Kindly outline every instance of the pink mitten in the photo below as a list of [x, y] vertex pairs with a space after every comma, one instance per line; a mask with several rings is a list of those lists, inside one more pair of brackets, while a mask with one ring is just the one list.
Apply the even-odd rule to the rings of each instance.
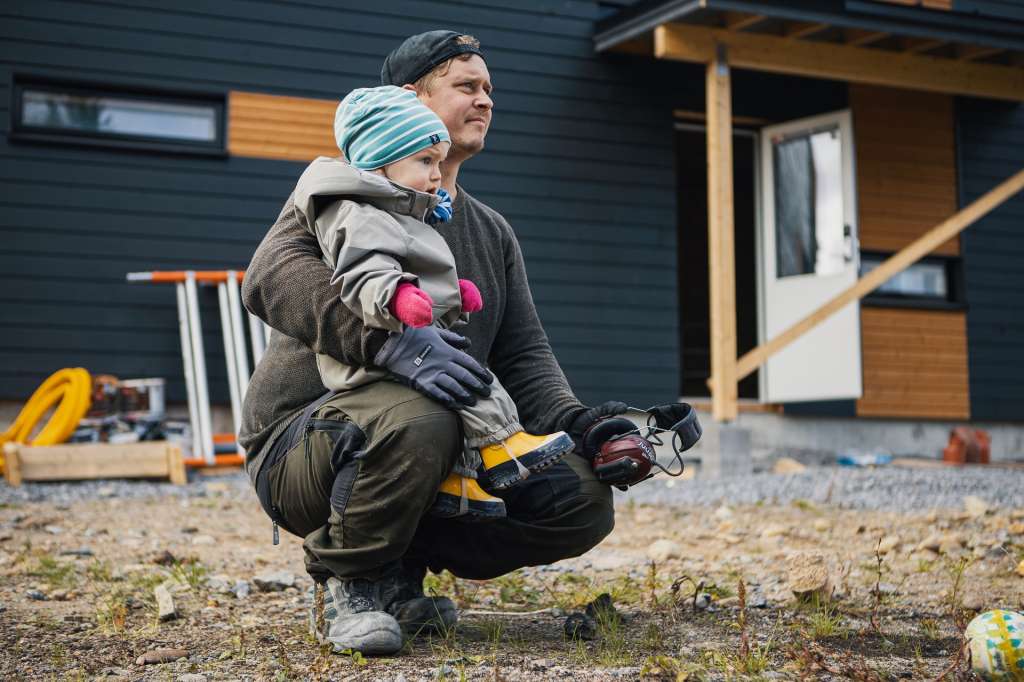
[[430, 296], [423, 290], [408, 282], [402, 282], [398, 286], [389, 306], [390, 311], [401, 321], [410, 327], [418, 328], [428, 326], [432, 321], [432, 310], [433, 302]]
[[462, 311], [466, 313], [472, 313], [481, 310], [483, 306], [482, 296], [478, 288], [472, 281], [464, 279], [458, 280], [462, 305]]

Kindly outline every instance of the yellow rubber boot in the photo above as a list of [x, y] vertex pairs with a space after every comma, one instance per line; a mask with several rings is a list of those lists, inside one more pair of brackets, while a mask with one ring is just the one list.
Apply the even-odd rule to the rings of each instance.
[[507, 515], [504, 501], [485, 492], [475, 480], [453, 473], [442, 482], [430, 512], [433, 516], [448, 518], [466, 515], [481, 519], [502, 518]]
[[525, 432], [517, 432], [499, 443], [483, 447], [480, 451], [488, 484], [491, 489], [505, 489], [528, 477], [530, 473], [539, 471], [559, 461], [563, 455], [575, 446], [569, 434], [562, 432], [546, 435], [532, 435]]

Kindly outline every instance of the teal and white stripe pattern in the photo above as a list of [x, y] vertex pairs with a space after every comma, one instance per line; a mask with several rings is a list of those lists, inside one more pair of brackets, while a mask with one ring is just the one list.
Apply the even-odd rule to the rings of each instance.
[[362, 170], [373, 170], [398, 161], [441, 141], [450, 141], [449, 133], [440, 118], [417, 98], [414, 92], [394, 86], [381, 86], [373, 88], [360, 88], [352, 91], [341, 101], [336, 112], [334, 128], [337, 143], [346, 160], [353, 166]]

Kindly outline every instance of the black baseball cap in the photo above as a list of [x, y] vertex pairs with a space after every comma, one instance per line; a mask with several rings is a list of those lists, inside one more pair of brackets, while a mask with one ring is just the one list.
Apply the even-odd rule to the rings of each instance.
[[483, 57], [481, 50], [470, 44], [460, 44], [456, 39], [463, 34], [448, 30], [436, 30], [415, 35], [408, 38], [397, 48], [388, 55], [383, 64], [381, 72], [381, 85], [390, 85], [401, 86], [414, 83], [437, 66], [458, 55], [469, 53]]

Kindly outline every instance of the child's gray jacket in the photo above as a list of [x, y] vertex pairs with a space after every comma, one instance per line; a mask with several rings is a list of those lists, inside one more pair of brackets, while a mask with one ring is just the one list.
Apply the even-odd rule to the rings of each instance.
[[[391, 182], [383, 176], [357, 169], [338, 159], [319, 157], [310, 164], [300, 177], [294, 192], [294, 203], [298, 220], [318, 239], [327, 265], [333, 269], [332, 284], [341, 284], [341, 301], [361, 317], [365, 326], [400, 332], [403, 325], [390, 311], [388, 307], [400, 282], [408, 281], [422, 289], [433, 299], [433, 324], [447, 328], [461, 318], [461, 299], [453, 255], [441, 235], [424, 221], [440, 200], [437, 196], [416, 191]], [[317, 354], [317, 364], [325, 386], [333, 390], [346, 390], [388, 376], [385, 371], [374, 368], [348, 366], [325, 354]]]

